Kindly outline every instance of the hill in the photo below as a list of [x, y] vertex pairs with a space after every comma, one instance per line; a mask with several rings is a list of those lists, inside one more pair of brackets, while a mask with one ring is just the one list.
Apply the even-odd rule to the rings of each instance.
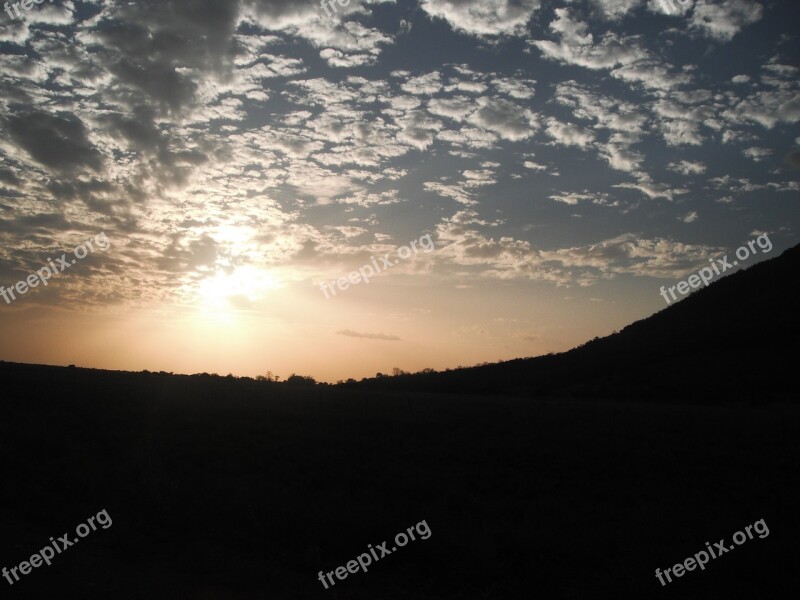
[[423, 373], [366, 379], [355, 385], [368, 389], [483, 394], [507, 394], [546, 397], [569, 397], [642, 398], [697, 402], [737, 400], [758, 404], [793, 397], [794, 342], [800, 332], [800, 317], [796, 307], [795, 278], [800, 269], [800, 246], [795, 246], [777, 257], [724, 277], [650, 317], [634, 323], [615, 334], [591, 341], [568, 352], [442, 372]]

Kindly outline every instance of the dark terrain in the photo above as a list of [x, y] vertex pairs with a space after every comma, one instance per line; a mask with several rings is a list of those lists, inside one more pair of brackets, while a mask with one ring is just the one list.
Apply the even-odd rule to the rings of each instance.
[[[11, 568], [91, 516], [106, 508], [114, 525], [95, 532], [11, 586], [0, 578], [4, 598], [266, 598], [443, 599], [731, 598], [772, 600], [796, 597], [800, 417], [793, 378], [798, 321], [792, 287], [800, 252], [796, 247], [773, 260], [734, 275], [617, 334], [564, 354], [437, 374], [379, 378], [342, 386], [300, 386], [222, 377], [119, 372], [0, 363], [0, 446], [3, 462], [0, 502], [0, 566]], [[413, 542], [326, 591], [316, 579], [376, 545], [424, 519], [433, 536]], [[654, 574], [690, 556], [764, 518], [771, 535], [754, 539], [662, 588]]]

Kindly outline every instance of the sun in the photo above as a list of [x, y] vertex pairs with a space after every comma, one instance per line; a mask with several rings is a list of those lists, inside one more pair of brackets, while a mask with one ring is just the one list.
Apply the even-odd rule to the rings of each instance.
[[196, 290], [198, 308], [205, 313], [213, 313], [221, 317], [232, 316], [241, 311], [253, 310], [270, 293], [285, 286], [282, 280], [273, 272], [255, 267], [248, 266], [234, 267], [232, 273], [221, 270], [212, 276], [206, 278], [199, 283]]

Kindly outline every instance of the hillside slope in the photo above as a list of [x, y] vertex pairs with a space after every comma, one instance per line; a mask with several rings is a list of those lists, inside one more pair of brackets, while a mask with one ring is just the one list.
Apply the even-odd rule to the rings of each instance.
[[661, 400], [715, 401], [742, 400], [757, 404], [787, 397], [792, 389], [793, 344], [800, 327], [794, 293], [795, 279], [800, 263], [800, 245], [777, 257], [720, 279], [683, 300], [608, 337], [597, 339], [565, 353], [437, 373], [417, 374], [364, 380], [358, 385], [367, 388], [460, 393], [507, 393], [542, 396], [657, 398]]

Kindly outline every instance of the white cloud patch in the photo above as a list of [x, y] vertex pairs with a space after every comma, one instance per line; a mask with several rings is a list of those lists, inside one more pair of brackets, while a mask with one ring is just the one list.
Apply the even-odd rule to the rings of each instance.
[[756, 147], [750, 147], [742, 151], [742, 153], [745, 157], [749, 158], [755, 162], [761, 162], [767, 159], [773, 154], [772, 150], [766, 148]]
[[446, 20], [456, 31], [478, 36], [519, 35], [524, 34], [526, 24], [534, 12], [540, 5], [540, 0], [421, 0], [421, 7], [430, 16]]
[[642, 4], [643, 0], [592, 0], [594, 4], [598, 7], [606, 18], [612, 20], [618, 20], [626, 16], [628, 13]]
[[587, 23], [573, 18], [568, 8], [559, 8], [555, 10], [556, 17], [550, 24], [549, 28], [558, 39], [557, 42], [546, 40], [535, 40], [528, 42], [539, 49], [545, 57], [567, 64], [577, 65], [593, 70], [610, 70], [612, 76], [622, 80], [640, 84], [649, 89], [670, 89], [691, 82], [691, 77], [683, 73], [675, 73], [671, 66], [653, 56], [645, 47], [638, 37], [631, 36], [625, 37], [613, 32], [607, 32], [597, 42]]
[[564, 192], [548, 196], [555, 201], [570, 205], [576, 205], [582, 202], [586, 202], [602, 206], [617, 206], [618, 202], [612, 202], [607, 193], [595, 192], [591, 192], [588, 190], [584, 190], [583, 193], [569, 192]]
[[674, 172], [683, 174], [684, 175], [699, 175], [705, 173], [707, 168], [705, 164], [699, 161], [695, 162], [683, 160], [678, 162], [672, 162], [668, 164], [668, 169]]
[[691, 26], [711, 37], [721, 41], [729, 41], [740, 31], [745, 27], [760, 20], [763, 14], [763, 6], [756, 0], [710, 0], [703, 2], [696, 2], [691, 18]]
[[606, 69], [633, 63], [646, 57], [647, 53], [636, 43], [629, 44], [611, 32], [598, 43], [595, 42], [587, 24], [573, 19], [568, 8], [555, 9], [556, 19], [550, 23], [549, 29], [561, 40], [557, 42], [545, 40], [535, 40], [531, 42], [547, 57], [567, 63], [581, 66], [591, 69]]
[[517, 141], [531, 137], [538, 126], [537, 116], [529, 109], [521, 107], [513, 102], [503, 99], [495, 99], [483, 97], [478, 100], [478, 109], [467, 119], [472, 124], [493, 132], [506, 140]]
[[535, 93], [534, 88], [535, 80], [525, 79], [520, 80], [512, 78], [498, 78], [491, 82], [497, 91], [510, 97], [517, 100], [524, 100], [532, 98]]
[[530, 160], [523, 161], [523, 165], [525, 168], [540, 172], [546, 171], [549, 168], [545, 165], [543, 165]]
[[581, 148], [585, 148], [591, 144], [595, 139], [595, 135], [589, 130], [573, 124], [567, 123], [563, 123], [553, 118], [547, 119], [546, 132], [557, 144], [565, 146], [575, 146]]
[[672, 188], [666, 184], [654, 182], [650, 176], [645, 173], [636, 173], [637, 179], [637, 183], [632, 183], [628, 182], [614, 185], [611, 187], [622, 189], [628, 189], [637, 190], [650, 199], [660, 199], [673, 200], [676, 195], [688, 194], [690, 190], [683, 188]]

